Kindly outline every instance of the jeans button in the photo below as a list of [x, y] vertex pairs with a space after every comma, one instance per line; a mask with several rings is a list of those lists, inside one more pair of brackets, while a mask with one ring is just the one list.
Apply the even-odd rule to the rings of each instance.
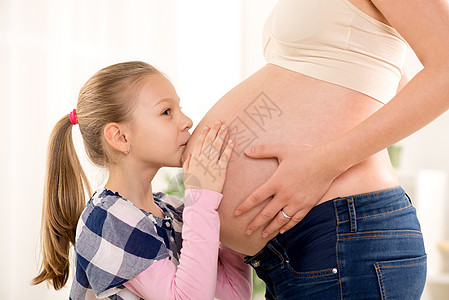
[[260, 265], [260, 261], [255, 261], [250, 264], [255, 268], [259, 267]]
[[337, 274], [338, 272], [339, 271], [335, 268], [333, 268], [332, 271], [333, 274]]

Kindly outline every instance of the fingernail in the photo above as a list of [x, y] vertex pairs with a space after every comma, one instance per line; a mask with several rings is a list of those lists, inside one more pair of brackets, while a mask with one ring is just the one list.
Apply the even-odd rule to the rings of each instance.
[[206, 131], [210, 128], [206, 126], [205, 126], [204, 129], [204, 131]]
[[236, 210], [234, 213], [235, 216], [237, 216], [241, 215], [241, 211], [240, 210]]
[[250, 147], [246, 149], [245, 148], [245, 153], [249, 154], [253, 154], [254, 152], [254, 147]]
[[250, 229], [249, 228], [246, 232], [247, 235], [251, 235], [253, 231]]
[[286, 230], [282, 229], [280, 230], [280, 234], [282, 234], [286, 232], [284, 231]]
[[217, 119], [215, 122], [216, 125], [219, 125], [220, 123], [219, 119], [218, 121]]
[[222, 130], [226, 129], [226, 125], [222, 125], [221, 128]]
[[228, 144], [230, 144], [234, 143], [233, 142], [232, 138], [231, 140], [230, 138], [228, 142], [230, 143]]
[[265, 232], [262, 234], [262, 238], [266, 238], [268, 235], [269, 234]]

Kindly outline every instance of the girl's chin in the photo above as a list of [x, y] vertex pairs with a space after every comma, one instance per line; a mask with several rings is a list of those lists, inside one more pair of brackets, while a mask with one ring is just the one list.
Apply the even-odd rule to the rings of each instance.
[[182, 168], [182, 163], [180, 158], [179, 161], [180, 162], [174, 162], [170, 164], [165, 165], [164, 167], [180, 168]]
[[173, 166], [176, 167], [182, 168], [183, 162], [184, 162], [182, 158], [182, 156], [180, 156], [178, 162]]

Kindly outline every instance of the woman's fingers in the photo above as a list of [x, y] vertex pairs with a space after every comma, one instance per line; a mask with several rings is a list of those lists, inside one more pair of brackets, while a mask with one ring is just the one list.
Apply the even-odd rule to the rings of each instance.
[[274, 233], [279, 232], [281, 228], [285, 225], [290, 222], [291, 219], [286, 217], [287, 216], [282, 213], [284, 211], [280, 209], [274, 218], [263, 231], [262, 233], [262, 237], [265, 238], [270, 235]]
[[269, 180], [246, 199], [235, 209], [234, 214], [238, 215], [246, 212], [261, 203], [270, 196], [275, 195], [250, 223], [247, 231], [248, 235], [264, 226], [262, 236], [267, 236], [277, 232], [284, 232], [290, 229], [300, 222], [325, 194], [333, 180], [340, 174], [338, 170], [329, 169], [327, 163], [329, 155], [327, 146], [314, 146], [299, 144], [280, 144], [276, 145], [265, 145], [256, 147], [253, 157], [277, 157], [279, 161], [279, 166]]
[[234, 215], [237, 216], [247, 212], [275, 194], [277, 189], [273, 187], [271, 183], [273, 179], [270, 179], [264, 184], [255, 191], [242, 202], [240, 203], [234, 211]]
[[278, 144], [268, 144], [258, 145], [252, 146], [246, 149], [245, 150], [245, 154], [250, 157], [255, 158], [269, 158], [276, 157], [279, 159], [283, 149], [285, 149], [284, 145], [280, 143]]
[[289, 221], [284, 218], [277, 218], [277, 215], [284, 205], [280, 202], [278, 197], [274, 197], [274, 198], [268, 201], [268, 202], [258, 214], [250, 223], [247, 227], [246, 232], [249, 235], [263, 226], [264, 227], [271, 222], [279, 222], [279, 228], [285, 225]]
[[[304, 210], [300, 210], [295, 214], [293, 216], [287, 224], [280, 229], [280, 233], [282, 234], [295, 226], [305, 217], [308, 212], [309, 211]], [[264, 231], [264, 233], [270, 234], [271, 231], [272, 233], [272, 228], [266, 228]]]
[[303, 219], [305, 215], [304, 210], [299, 210], [296, 214], [287, 212], [290, 210], [291, 211], [293, 210], [287, 206], [280, 210], [273, 221], [263, 230], [262, 237], [264, 238], [278, 231], [282, 234], [292, 228], [297, 224]]
[[274, 233], [280, 232], [281, 234], [292, 228], [302, 220], [306, 214], [308, 210], [291, 206], [286, 205], [281, 201], [282, 195], [278, 195], [270, 200], [254, 219], [248, 225], [246, 233], [249, 235], [261, 227], [266, 225], [262, 233], [262, 237], [264, 238]]

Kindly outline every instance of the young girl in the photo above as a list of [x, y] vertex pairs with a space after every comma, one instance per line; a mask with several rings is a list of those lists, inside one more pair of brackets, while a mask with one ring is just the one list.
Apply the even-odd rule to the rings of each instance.
[[[34, 285], [48, 280], [56, 290], [62, 288], [68, 280], [70, 243], [75, 245], [76, 271], [70, 294], [71, 299], [107, 298], [112, 299], [211, 299], [215, 297], [226, 299], [250, 299], [252, 287], [250, 267], [243, 263], [243, 256], [219, 244], [219, 218], [216, 210], [219, 205], [227, 168], [233, 145], [232, 139], [227, 142], [227, 127], [217, 120], [211, 128], [205, 127], [192, 153], [182, 165], [181, 158], [190, 135], [188, 131], [193, 123], [180, 109], [178, 95], [169, 80], [155, 68], [143, 62], [128, 62], [110, 66], [99, 71], [81, 89], [76, 110], [65, 116], [55, 126], [50, 139], [43, 211], [42, 232], [43, 261], [39, 275], [33, 280]], [[85, 189], [90, 192], [90, 188], [75, 151], [71, 135], [72, 127], [78, 123], [86, 151], [93, 163], [108, 169], [109, 177], [105, 187], [95, 192], [85, 206]], [[163, 193], [153, 193], [151, 182], [160, 167], [180, 167], [184, 169], [185, 202]]]

